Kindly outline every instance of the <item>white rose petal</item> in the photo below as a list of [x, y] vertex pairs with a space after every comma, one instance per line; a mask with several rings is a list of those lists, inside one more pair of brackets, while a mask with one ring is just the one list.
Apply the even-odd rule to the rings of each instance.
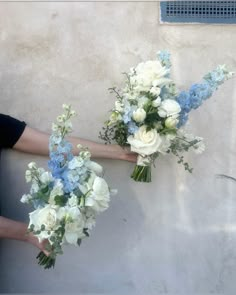
[[37, 209], [29, 214], [30, 221], [29, 226], [34, 225], [34, 230], [40, 230], [42, 225], [46, 226], [45, 227], [45, 230], [40, 232], [37, 236], [40, 242], [44, 239], [48, 239], [50, 237], [51, 233], [49, 233], [49, 231], [53, 231], [57, 229], [58, 226], [57, 221], [57, 212], [55, 208], [54, 208], [50, 205], [46, 205], [45, 207], [41, 209]]
[[131, 151], [135, 152], [142, 155], [150, 155], [156, 152], [157, 152], [162, 140], [160, 136], [155, 129], [151, 129], [150, 131], [147, 131], [147, 127], [143, 124], [134, 135], [129, 136], [127, 140], [128, 142], [131, 146]]

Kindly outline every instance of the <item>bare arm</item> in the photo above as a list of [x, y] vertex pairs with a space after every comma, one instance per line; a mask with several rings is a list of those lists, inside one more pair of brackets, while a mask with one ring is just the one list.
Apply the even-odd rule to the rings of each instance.
[[48, 243], [47, 240], [46, 240], [41, 243], [39, 243], [38, 239], [31, 233], [27, 234], [28, 225], [24, 223], [17, 221], [16, 221], [0, 216], [0, 238], [14, 239], [17, 240], [21, 241], [28, 242], [40, 249], [42, 251], [47, 255], [49, 254], [45, 249], [46, 244]]
[[[92, 141], [79, 138], [75, 137], [68, 137], [69, 141], [73, 144], [73, 151], [75, 154], [79, 152], [78, 151], [77, 145], [80, 144], [85, 147], [88, 147], [91, 153], [93, 158], [104, 158], [111, 159], [126, 160], [132, 162], [136, 162], [137, 157], [136, 154], [132, 153], [128, 150], [121, 147], [117, 145], [108, 145], [97, 143]], [[48, 155], [49, 153], [48, 145], [49, 141], [49, 134], [48, 134], [26, 126], [24, 131], [20, 138], [14, 146], [13, 148], [20, 151], [30, 153], [42, 155]]]

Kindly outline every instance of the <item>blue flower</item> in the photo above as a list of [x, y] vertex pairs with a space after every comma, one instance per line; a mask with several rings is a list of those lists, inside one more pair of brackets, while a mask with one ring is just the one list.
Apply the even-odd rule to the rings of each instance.
[[128, 130], [129, 134], [133, 134], [138, 130], [138, 126], [136, 125], [134, 121], [130, 121], [128, 124]]
[[168, 51], [162, 50], [163, 51], [158, 51], [157, 53], [157, 57], [162, 64], [164, 66], [168, 68], [170, 68], [171, 67], [170, 54]]

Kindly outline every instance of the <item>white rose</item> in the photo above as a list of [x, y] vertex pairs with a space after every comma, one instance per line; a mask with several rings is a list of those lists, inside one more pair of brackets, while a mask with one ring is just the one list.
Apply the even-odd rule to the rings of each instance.
[[56, 207], [52, 207], [51, 205], [47, 205], [43, 208], [39, 209], [37, 209], [29, 214], [30, 222], [29, 221], [29, 226], [34, 225], [34, 231], [41, 230], [41, 226], [43, 225], [45, 226], [45, 230], [41, 231], [41, 233], [37, 235], [37, 236], [40, 242], [44, 239], [48, 239], [52, 233], [48, 233], [48, 231], [53, 231], [58, 228], [57, 219], [57, 214]]
[[159, 96], [154, 100], [152, 101], [152, 105], [153, 107], [157, 107], [160, 106], [161, 102], [161, 98]]
[[147, 131], [145, 125], [142, 125], [134, 135], [129, 136], [127, 140], [128, 142], [131, 146], [131, 151], [136, 152], [139, 154], [144, 155], [150, 155], [154, 153], [155, 152], [157, 152], [162, 140], [160, 136], [155, 129], [151, 129], [150, 131]]
[[172, 117], [168, 117], [165, 121], [165, 126], [168, 128], [175, 128], [179, 121], [176, 116], [170, 116]]
[[165, 117], [174, 116], [180, 113], [181, 109], [179, 104], [175, 100], [169, 99], [167, 99], [163, 101], [162, 102], [159, 108], [158, 107], [158, 112], [159, 116], [164, 118]]
[[146, 117], [146, 113], [144, 109], [140, 108], [139, 108], [135, 111], [134, 111], [132, 116], [135, 122], [136, 121], [138, 123], [139, 123], [143, 122]]

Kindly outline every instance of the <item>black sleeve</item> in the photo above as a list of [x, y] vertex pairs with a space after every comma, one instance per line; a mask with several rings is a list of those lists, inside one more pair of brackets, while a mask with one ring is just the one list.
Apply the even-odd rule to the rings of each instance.
[[26, 124], [24, 121], [20, 121], [12, 117], [8, 116], [9, 115], [0, 114], [0, 148], [12, 148], [21, 136], [26, 126]]

